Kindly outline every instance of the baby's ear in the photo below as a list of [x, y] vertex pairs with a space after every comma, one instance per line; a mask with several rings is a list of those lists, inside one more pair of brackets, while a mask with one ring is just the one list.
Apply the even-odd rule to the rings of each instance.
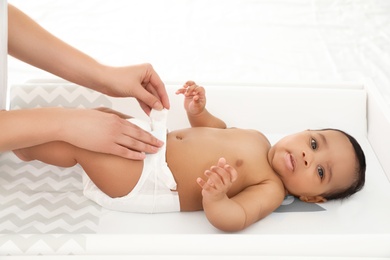
[[321, 196], [301, 196], [298, 198], [302, 201], [310, 203], [322, 203], [327, 201], [326, 198], [325, 198]]

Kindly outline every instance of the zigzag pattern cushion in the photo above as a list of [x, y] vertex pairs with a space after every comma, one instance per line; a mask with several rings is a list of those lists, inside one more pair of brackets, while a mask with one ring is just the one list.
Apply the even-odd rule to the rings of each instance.
[[[101, 207], [83, 196], [82, 187], [81, 170], [79, 166], [71, 168], [61, 168], [44, 164], [36, 161], [27, 163], [22, 162], [12, 153], [2, 153], [0, 157], [0, 234], [0, 255], [34, 252], [40, 248], [44, 248], [46, 252], [50, 251], [54, 253], [61, 248], [61, 252], [72, 254], [84, 252], [86, 237], [82, 234], [96, 233], [99, 222]], [[93, 91], [68, 83], [31, 83], [13, 87], [11, 91], [11, 109], [16, 109], [55, 106], [70, 107], [88, 107], [111, 106], [111, 102], [104, 96]]]
[[37, 107], [54, 107], [58, 106], [62, 107], [93, 108], [102, 106], [111, 107], [112, 103], [108, 98], [100, 93], [79, 86], [71, 83], [25, 83], [27, 84], [12, 86], [10, 96], [11, 100], [10, 105], [10, 109], [34, 108]]

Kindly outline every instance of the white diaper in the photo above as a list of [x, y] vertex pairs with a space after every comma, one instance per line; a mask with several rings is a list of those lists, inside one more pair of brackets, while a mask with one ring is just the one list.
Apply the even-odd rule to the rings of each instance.
[[166, 149], [166, 141], [167, 127], [166, 129], [167, 110], [160, 111], [152, 110], [150, 117], [150, 123], [137, 119], [130, 119], [129, 121], [150, 132], [156, 137], [164, 142], [164, 146], [155, 154], [147, 154], [144, 160], [143, 172], [138, 182], [132, 191], [126, 196], [118, 198], [111, 198], [104, 193], [93, 183], [85, 172], [83, 173], [84, 195], [97, 203], [103, 207], [112, 210], [130, 212], [143, 213], [180, 212], [180, 206], [178, 192], [171, 190], [176, 190], [176, 183], [172, 174], [166, 163], [165, 155]]

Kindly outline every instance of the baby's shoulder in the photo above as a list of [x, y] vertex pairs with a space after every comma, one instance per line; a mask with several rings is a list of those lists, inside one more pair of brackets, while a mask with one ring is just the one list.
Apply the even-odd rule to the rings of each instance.
[[262, 217], [264, 217], [272, 212], [281, 205], [284, 199], [286, 194], [284, 186], [282, 182], [278, 178], [266, 177], [264, 180], [254, 185], [248, 187], [243, 191], [248, 191], [252, 195], [247, 199], [256, 201], [256, 204], [260, 205], [262, 210]]
[[276, 174], [272, 172], [273, 173], [269, 172], [271, 173], [269, 174], [261, 185], [261, 189], [265, 190], [267, 194], [268, 195], [273, 198], [274, 198], [276, 203], [280, 202], [281, 203], [283, 201], [286, 194], [285, 188], [283, 183], [280, 179], [280, 178], [276, 176]]
[[270, 146], [270, 142], [266, 136], [261, 132], [257, 130], [251, 129], [246, 129], [245, 131], [255, 139], [258, 141], [263, 143], [263, 145], [268, 146], [266, 147]]

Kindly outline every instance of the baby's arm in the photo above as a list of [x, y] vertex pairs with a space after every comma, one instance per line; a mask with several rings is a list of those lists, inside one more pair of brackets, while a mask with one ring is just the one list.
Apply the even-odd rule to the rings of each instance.
[[216, 166], [212, 166], [210, 170], [206, 170], [204, 174], [208, 179], [207, 182], [201, 178], [197, 179], [198, 184], [201, 186], [203, 199], [203, 209], [210, 223], [219, 229], [226, 231], [236, 231], [244, 228], [245, 224], [245, 214], [243, 214], [242, 209], [237, 203], [228, 198], [227, 193], [233, 183], [237, 178], [237, 171], [231, 166], [226, 164], [226, 160], [224, 158], [220, 158]]
[[220, 119], [214, 116], [210, 113], [208, 111], [205, 107], [206, 103], [205, 90], [203, 87], [196, 85], [196, 83], [192, 81], [189, 81], [184, 84], [182, 88], [176, 91], [176, 94], [181, 94], [185, 95], [184, 106], [187, 112], [188, 119], [192, 127], [205, 127], [222, 128], [226, 128], [226, 124]]
[[282, 202], [284, 198], [284, 190], [274, 183], [270, 181], [265, 183], [255, 185], [248, 187], [233, 197], [229, 198], [227, 193], [233, 183], [237, 178], [237, 171], [231, 166], [227, 164], [225, 158], [220, 158], [216, 166], [212, 166], [209, 170], [205, 171], [205, 175], [209, 179], [205, 182], [202, 178], [198, 178], [197, 182], [202, 187], [203, 207], [205, 213], [210, 223], [220, 230], [231, 232], [242, 230], [273, 212]]

